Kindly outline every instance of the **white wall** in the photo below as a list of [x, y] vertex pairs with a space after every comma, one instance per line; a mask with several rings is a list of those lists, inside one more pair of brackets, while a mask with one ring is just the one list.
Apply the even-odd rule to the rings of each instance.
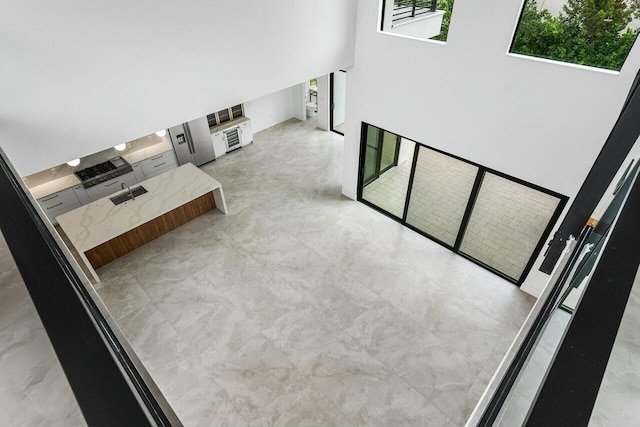
[[334, 127], [344, 122], [345, 122], [346, 112], [346, 79], [347, 81], [346, 73], [341, 71], [336, 71], [333, 75], [333, 121]]
[[269, 95], [244, 103], [245, 115], [251, 119], [252, 130], [255, 133], [282, 122], [293, 117], [292, 88], [288, 88]]
[[356, 197], [357, 174], [361, 122], [365, 121], [401, 135], [569, 196], [575, 195], [615, 122], [640, 63], [640, 46], [636, 43], [620, 73], [597, 70], [507, 54], [521, 6], [520, 2], [456, 0], [447, 43], [421, 40], [378, 32], [380, 4], [369, 0], [358, 0], [355, 65], [347, 71], [347, 126], [345, 141], [343, 193], [352, 198]]
[[324, 75], [317, 78], [317, 105], [318, 115], [317, 124], [318, 128], [329, 131], [329, 116], [330, 112], [329, 105], [329, 75]]
[[166, 0], [91, 2], [72, 0], [64, 2], [37, 2], [33, 0], [7, 0], [3, 5], [0, 21], [2, 31], [0, 79], [0, 142], [22, 176], [107, 148], [244, 101], [257, 98], [297, 84], [312, 77], [353, 65], [356, 0], [254, 0], [216, 1], [198, 0], [182, 3]]
[[306, 121], [306, 100], [308, 97], [308, 82], [292, 86], [292, 95], [291, 99], [293, 111], [293, 116], [299, 120]]

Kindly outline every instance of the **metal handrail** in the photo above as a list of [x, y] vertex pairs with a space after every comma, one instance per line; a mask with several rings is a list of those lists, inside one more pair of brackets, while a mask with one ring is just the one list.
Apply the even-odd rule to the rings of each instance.
[[413, 18], [420, 15], [436, 11], [437, 4], [437, 0], [394, 0], [394, 10], [392, 22], [396, 22], [404, 19]]

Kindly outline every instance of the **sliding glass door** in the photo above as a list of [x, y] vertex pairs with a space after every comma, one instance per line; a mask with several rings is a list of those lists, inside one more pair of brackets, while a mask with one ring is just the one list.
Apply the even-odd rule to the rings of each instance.
[[365, 153], [364, 176], [364, 185], [366, 185], [378, 178], [380, 169], [380, 138], [381, 130], [373, 126], [369, 126], [367, 129], [367, 133], [365, 141]]
[[406, 223], [448, 246], [454, 247], [478, 172], [478, 167], [467, 162], [452, 157], [420, 145], [407, 213]]
[[405, 225], [509, 280], [518, 284], [522, 283], [553, 224], [554, 224], [567, 200], [564, 196], [412, 141], [378, 127], [363, 123], [361, 154], [360, 200], [394, 218]]
[[[410, 141], [402, 142], [398, 135], [385, 131], [374, 126], [368, 126], [364, 140], [363, 188], [362, 198], [399, 218], [403, 216], [406, 194], [408, 190], [409, 178], [413, 156], [413, 146], [416, 144]], [[405, 144], [404, 157], [399, 163], [401, 147]]]

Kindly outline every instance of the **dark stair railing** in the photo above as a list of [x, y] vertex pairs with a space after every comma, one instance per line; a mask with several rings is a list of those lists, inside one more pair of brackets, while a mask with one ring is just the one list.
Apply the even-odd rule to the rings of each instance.
[[437, 0], [394, 0], [394, 10], [392, 22], [397, 22], [405, 19], [409, 19], [424, 14], [436, 11], [437, 4]]
[[[498, 377], [472, 415], [466, 426], [495, 426], [502, 412], [509, 403], [510, 394], [550, 317], [573, 286], [580, 282], [588, 268], [590, 279], [573, 313], [570, 322], [524, 419], [523, 426], [580, 426], [588, 424], [617, 334], [640, 263], [640, 183], [637, 159], [624, 169], [623, 163], [640, 134], [640, 85], [635, 81], [621, 115], [579, 193], [588, 193], [591, 189], [585, 184], [597, 176], [602, 180], [587, 204], [578, 196], [574, 198], [574, 205], [580, 205], [578, 210], [572, 205], [562, 224], [585, 224], [619, 170], [624, 170], [623, 177], [616, 187], [613, 199], [595, 227], [585, 226], [569, 259], [556, 280], [537, 303], [512, 355], [499, 370]], [[578, 260], [584, 244], [595, 244], [595, 250], [587, 260]], [[559, 249], [552, 265], [561, 256]]]
[[0, 228], [29, 293], [82, 413], [89, 426], [153, 426], [170, 427], [182, 425], [149, 377], [137, 363], [135, 354], [129, 353], [130, 348], [119, 332], [112, 327], [86, 286], [86, 279], [69, 260], [71, 256], [59, 239], [54, 237], [55, 233], [51, 225], [43, 216], [2, 150], [0, 148], [0, 197], [2, 204], [0, 211]]

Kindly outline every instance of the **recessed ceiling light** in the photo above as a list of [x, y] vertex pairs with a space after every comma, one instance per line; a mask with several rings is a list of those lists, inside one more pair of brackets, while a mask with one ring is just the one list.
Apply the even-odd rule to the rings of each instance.
[[67, 164], [68, 165], [72, 167], [78, 166], [80, 163], [80, 159], [73, 159], [75, 160], [68, 161]]
[[115, 146], [114, 145], [114, 149], [118, 151], [124, 151], [126, 148], [126, 143], [121, 143], [123, 144], [119, 144]]
[[159, 137], [164, 137], [166, 134], [166, 129], [163, 129], [158, 131], [157, 130], [156, 135]]

